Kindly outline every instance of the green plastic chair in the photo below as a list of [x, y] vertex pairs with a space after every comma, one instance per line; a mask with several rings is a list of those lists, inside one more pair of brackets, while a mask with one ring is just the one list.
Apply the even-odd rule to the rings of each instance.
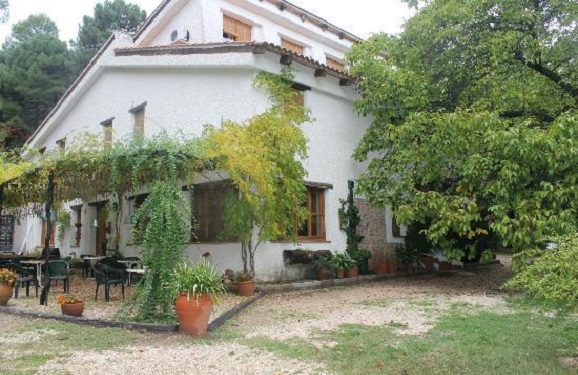
[[108, 266], [109, 265], [99, 263], [93, 266], [96, 282], [96, 288], [95, 301], [97, 300], [99, 288], [100, 285], [104, 285], [105, 289], [105, 301], [109, 303], [110, 295], [110, 285], [120, 285], [122, 289], [122, 296], [124, 300], [124, 293], [125, 269], [115, 268]]
[[57, 286], [58, 280], [62, 280], [64, 284], [64, 292], [67, 293], [69, 292], [69, 262], [62, 260], [49, 260], [49, 281], [55, 281]]

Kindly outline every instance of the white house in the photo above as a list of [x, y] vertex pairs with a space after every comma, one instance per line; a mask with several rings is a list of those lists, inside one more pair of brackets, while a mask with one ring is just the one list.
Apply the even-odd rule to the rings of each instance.
[[[338, 216], [339, 200], [347, 197], [347, 182], [357, 178], [364, 166], [352, 160], [351, 155], [371, 120], [354, 114], [355, 88], [344, 64], [344, 55], [359, 38], [286, 1], [272, 0], [164, 0], [134, 36], [118, 33], [111, 37], [28, 141], [29, 146], [39, 148], [66, 147], [66, 140], [81, 132], [100, 134], [103, 143], [139, 132], [147, 136], [163, 130], [173, 133], [179, 130], [200, 134], [204, 124], [219, 124], [223, 119], [242, 120], [264, 111], [269, 105], [267, 93], [253, 87], [252, 81], [260, 70], [276, 73], [288, 64], [294, 69], [296, 87], [304, 92], [304, 105], [310, 108], [315, 121], [302, 127], [309, 141], [309, 157], [304, 163], [308, 172], [307, 181], [310, 205], [310, 217], [315, 223], [300, 233], [298, 243], [276, 242], [262, 245], [256, 257], [256, 277], [262, 280], [299, 278], [302, 270], [284, 263], [283, 251], [299, 248], [339, 251], [345, 250], [345, 233], [340, 229]], [[98, 214], [102, 202], [76, 202], [69, 203], [74, 225], [53, 242], [65, 254], [103, 254], [116, 234], [110, 219]], [[188, 251], [194, 260], [205, 254], [221, 269], [241, 270], [240, 244], [223, 242], [218, 239], [219, 216], [210, 214], [208, 206], [197, 202], [196, 212], [200, 227], [200, 243], [190, 244]], [[393, 228], [390, 215], [363, 204], [367, 245], [374, 252], [387, 250], [389, 245], [403, 240]], [[31, 252], [42, 243], [42, 218], [30, 217], [16, 225], [13, 242], [14, 252]], [[126, 256], [138, 254], [138, 249], [130, 243], [130, 220], [123, 216], [120, 221], [120, 249]], [[206, 178], [198, 181], [195, 199], [212, 199], [222, 193], [219, 185]], [[123, 201], [127, 217], [143, 197], [135, 196]], [[101, 222], [96, 228], [90, 224], [96, 220]]]

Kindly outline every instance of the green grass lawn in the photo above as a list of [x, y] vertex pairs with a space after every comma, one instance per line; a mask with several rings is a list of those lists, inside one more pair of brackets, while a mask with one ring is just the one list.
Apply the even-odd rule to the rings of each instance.
[[[219, 345], [223, 342], [234, 342], [269, 351], [281, 356], [324, 364], [326, 369], [336, 374], [409, 374], [578, 374], [578, 368], [565, 366], [563, 358], [578, 358], [578, 322], [575, 316], [557, 317], [543, 314], [515, 303], [500, 313], [463, 303], [455, 303], [439, 314], [435, 327], [424, 336], [411, 336], [399, 334], [406, 325], [394, 322], [378, 327], [355, 324], [342, 325], [337, 330], [317, 332], [312, 339], [295, 338], [283, 340], [261, 337], [247, 338], [240, 331], [246, 328], [233, 321], [211, 336], [199, 341], [191, 341], [184, 337], [177, 341], [182, 344]], [[0, 329], [0, 374], [34, 374], [43, 363], [61, 357], [66, 359], [72, 352], [121, 348], [126, 345], [137, 344], [141, 346], [153, 345], [143, 334], [122, 329], [98, 328], [58, 322], [10, 318], [15, 324]], [[175, 340], [170, 340], [162, 345], [175, 345]]]
[[526, 310], [517, 310], [510, 314], [498, 314], [488, 311], [472, 312], [474, 306], [456, 305], [445, 315], [439, 319], [437, 324], [426, 336], [412, 336], [398, 335], [396, 324], [380, 327], [370, 327], [362, 325], [343, 325], [337, 331], [320, 332], [315, 340], [321, 345], [314, 345], [304, 340], [298, 339], [283, 342], [261, 337], [245, 341], [251, 346], [272, 351], [281, 355], [325, 363], [327, 368], [337, 374], [532, 374], [578, 374], [578, 369], [567, 367], [562, 363], [562, 358], [578, 358], [578, 321], [574, 318], [550, 317]]

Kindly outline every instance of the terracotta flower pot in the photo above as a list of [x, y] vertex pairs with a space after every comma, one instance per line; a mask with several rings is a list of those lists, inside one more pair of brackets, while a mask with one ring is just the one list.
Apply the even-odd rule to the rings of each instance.
[[213, 305], [212, 299], [205, 295], [200, 296], [197, 298], [192, 294], [188, 300], [186, 294], [180, 294], [176, 301], [176, 312], [179, 322], [179, 327], [182, 332], [188, 335], [195, 336], [206, 334], [209, 320]]
[[337, 269], [336, 272], [336, 277], [339, 279], [341, 279], [345, 277], [345, 270], [343, 269]]
[[12, 296], [13, 292], [13, 287], [4, 284], [0, 284], [0, 306], [5, 306]]
[[317, 280], [326, 280], [330, 279], [331, 274], [331, 270], [327, 268], [320, 268], [316, 270], [316, 276]]
[[442, 272], [450, 271], [452, 267], [450, 262], [446, 261], [440, 261], [439, 264], [439, 271]]
[[358, 276], [359, 272], [359, 271], [358, 267], [353, 267], [351, 268], [346, 270], [345, 273], [345, 277], [349, 278], [356, 277]]
[[254, 280], [249, 280], [251, 281], [241, 281], [237, 282], [238, 292], [239, 296], [246, 296], [244, 297], [253, 296], [255, 293], [255, 284]]
[[79, 317], [82, 317], [84, 308], [84, 302], [79, 302], [75, 303], [61, 304], [61, 310], [63, 315]]
[[373, 267], [373, 271], [377, 274], [385, 274], [386, 272], [386, 264], [384, 263], [378, 263]]
[[394, 262], [390, 261], [386, 261], [385, 264], [385, 273], [391, 273], [395, 271], [395, 267]]

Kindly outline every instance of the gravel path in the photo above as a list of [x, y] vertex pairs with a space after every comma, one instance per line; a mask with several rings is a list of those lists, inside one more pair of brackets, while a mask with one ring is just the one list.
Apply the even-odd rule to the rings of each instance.
[[[502, 265], [481, 268], [473, 272], [461, 272], [450, 277], [430, 276], [370, 283], [357, 286], [273, 295], [266, 297], [234, 319], [228, 329], [247, 337], [266, 337], [278, 340], [283, 340], [295, 337], [305, 339], [317, 345], [332, 345], [319, 338], [319, 332], [336, 329], [342, 324], [352, 323], [376, 326], [395, 323], [401, 334], [422, 335], [434, 326], [437, 318], [454, 304], [468, 304], [480, 309], [490, 309], [508, 313], [508, 309], [499, 290], [499, 286], [509, 275], [509, 258], [501, 256]], [[249, 348], [233, 339], [225, 341], [194, 340], [184, 336], [145, 334], [139, 345], [124, 348], [120, 351], [75, 351], [43, 365], [38, 374], [202, 374], [327, 374], [327, 370], [321, 364], [304, 362], [280, 357], [269, 352]], [[17, 327], [23, 324], [22, 318], [0, 315], [0, 327]]]

